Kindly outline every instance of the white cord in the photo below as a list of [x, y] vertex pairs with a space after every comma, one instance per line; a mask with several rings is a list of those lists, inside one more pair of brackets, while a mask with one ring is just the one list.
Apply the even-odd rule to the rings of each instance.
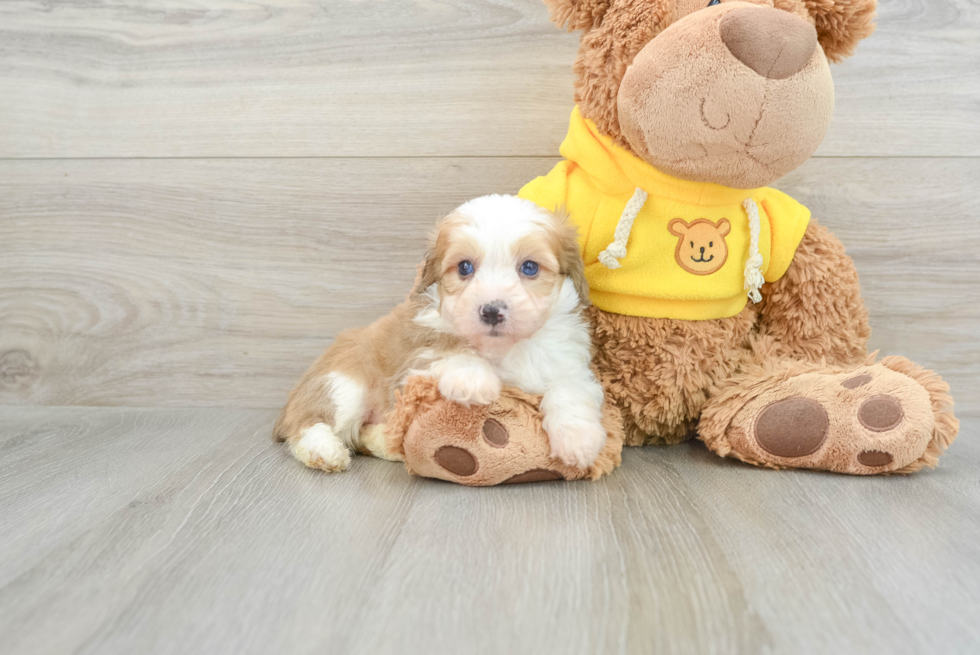
[[627, 203], [618, 222], [614, 235], [614, 241], [609, 244], [606, 249], [599, 253], [598, 258], [601, 263], [609, 269], [614, 270], [621, 267], [619, 260], [624, 259], [627, 253], [626, 248], [631, 230], [636, 217], [647, 200], [648, 194], [640, 188], [636, 188], [633, 195]]
[[752, 198], [748, 196], [742, 204], [748, 216], [750, 231], [750, 240], [749, 257], [746, 263], [744, 273], [744, 289], [748, 291], [748, 296], [754, 304], [760, 302], [762, 298], [759, 290], [765, 281], [762, 271], [763, 259], [759, 251], [760, 226], [761, 222], [757, 205]]

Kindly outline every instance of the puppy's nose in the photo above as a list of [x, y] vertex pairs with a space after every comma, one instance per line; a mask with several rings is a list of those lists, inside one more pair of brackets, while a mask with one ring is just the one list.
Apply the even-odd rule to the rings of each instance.
[[784, 10], [765, 8], [744, 7], [727, 13], [720, 21], [720, 36], [731, 53], [739, 60], [764, 77], [771, 79], [785, 79], [800, 71], [810, 60], [817, 46], [817, 34], [814, 26], [805, 20]]
[[482, 322], [491, 326], [495, 326], [501, 323], [505, 320], [504, 312], [507, 304], [497, 301], [481, 305], [480, 312], [480, 317]]

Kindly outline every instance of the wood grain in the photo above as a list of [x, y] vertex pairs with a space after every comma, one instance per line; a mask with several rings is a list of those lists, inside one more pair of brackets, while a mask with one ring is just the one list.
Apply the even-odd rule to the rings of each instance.
[[152, 410], [101, 408], [0, 408], [0, 627], [6, 653], [266, 653], [270, 652], [393, 653], [705, 653], [810, 652], [969, 653], [980, 641], [976, 621], [980, 575], [980, 489], [975, 482], [980, 423], [971, 419], [938, 470], [904, 478], [867, 478], [761, 470], [718, 458], [699, 445], [626, 450], [623, 467], [599, 483], [548, 483], [479, 490], [410, 477], [399, 464], [357, 457], [350, 472], [332, 476], [304, 469], [267, 438], [275, 412], [258, 410]]
[[[491, 191], [516, 191], [522, 183], [549, 169], [555, 159], [439, 159], [390, 160], [248, 160], [0, 162], [0, 404], [279, 407], [300, 374], [341, 330], [369, 322], [386, 312], [408, 292], [433, 219], [467, 198]], [[810, 206], [817, 217], [840, 235], [857, 262], [874, 329], [873, 347], [907, 355], [939, 371], [951, 382], [962, 412], [980, 411], [976, 335], [980, 320], [980, 227], [974, 214], [974, 183], [980, 173], [980, 160], [816, 159], [779, 185]]]
[[191, 465], [207, 471], [215, 449], [230, 439], [230, 451], [240, 447], [244, 434], [268, 414], [246, 410], [222, 410], [160, 414], [140, 413], [118, 408], [36, 408], [0, 409], [0, 463], [0, 485], [5, 527], [0, 536], [0, 589], [14, 582], [20, 574], [41, 564], [52, 550], [73, 542], [121, 508], [133, 509], [154, 501], [153, 497], [172, 475]]
[[[52, 3], [37, 0], [0, 4], [0, 158], [128, 157], [439, 156], [555, 156], [572, 104], [572, 67], [579, 39], [554, 29], [540, 0], [479, 0], [356, 2], [217, 2], [190, 4], [175, 0]], [[970, 0], [892, 0], [880, 4], [878, 32], [859, 47], [857, 56], [835, 69], [838, 108], [821, 156], [980, 156], [980, 12]]]

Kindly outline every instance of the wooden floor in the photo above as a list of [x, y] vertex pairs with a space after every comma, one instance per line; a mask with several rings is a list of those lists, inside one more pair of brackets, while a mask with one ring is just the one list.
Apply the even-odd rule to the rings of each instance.
[[341, 330], [371, 321], [406, 295], [433, 219], [476, 194], [513, 191], [554, 164], [570, 110], [577, 37], [552, 28], [541, 0], [215, 0], [200, 4], [181, 0], [0, 1], [0, 654], [422, 653], [719, 653], [980, 653], [980, 46], [980, 8], [975, 0], [881, 0], [878, 31], [845, 63], [833, 66], [837, 103], [831, 130], [815, 157], [776, 185], [808, 205], [844, 242], [859, 271], [873, 327], [872, 346], [938, 370], [951, 385], [964, 430], [937, 470], [906, 478], [871, 479], [759, 470], [712, 456], [701, 445], [628, 450], [620, 470], [600, 483], [550, 483], [480, 490], [412, 478], [397, 464], [357, 458], [350, 472], [333, 477], [305, 470], [267, 439], [275, 411], [298, 376]]
[[627, 449], [622, 468], [598, 483], [553, 483], [478, 490], [409, 476], [401, 464], [358, 457], [349, 472], [332, 476], [304, 469], [268, 437], [274, 413], [267, 410], [87, 408], [6, 408], [0, 414], [0, 634], [3, 653], [231, 653], [847, 653], [976, 653], [980, 644], [980, 421], [971, 419], [938, 470], [907, 478], [852, 478], [826, 474], [764, 471], [717, 458], [700, 445]]

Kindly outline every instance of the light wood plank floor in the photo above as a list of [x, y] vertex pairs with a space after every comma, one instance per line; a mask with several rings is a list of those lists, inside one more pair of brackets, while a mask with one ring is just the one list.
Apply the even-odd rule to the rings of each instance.
[[349, 473], [332, 476], [304, 469], [268, 437], [274, 413], [267, 410], [76, 408], [0, 408], [0, 635], [3, 653], [585, 653], [976, 653], [980, 642], [980, 497], [978, 420], [970, 420], [939, 469], [908, 478], [849, 478], [827, 474], [765, 471], [715, 457], [699, 444], [626, 450], [623, 468], [598, 483], [550, 483], [477, 490], [409, 476], [400, 464], [358, 457]]

